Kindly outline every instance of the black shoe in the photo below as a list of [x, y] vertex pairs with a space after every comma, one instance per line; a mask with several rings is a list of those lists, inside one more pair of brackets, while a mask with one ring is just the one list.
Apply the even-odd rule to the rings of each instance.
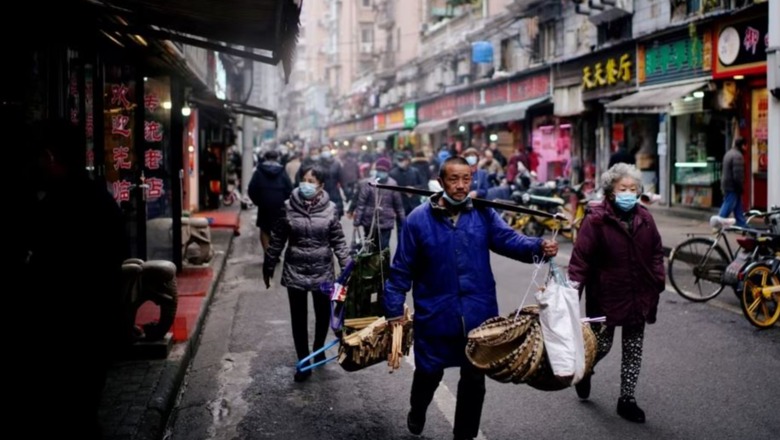
[[622, 397], [618, 399], [617, 410], [618, 415], [629, 421], [637, 423], [645, 423], [645, 414], [643, 410], [638, 407], [635, 398], [631, 397]]
[[407, 417], [407, 425], [408, 429], [412, 434], [416, 435], [420, 435], [424, 429], [425, 421], [425, 413], [419, 415], [410, 410]]
[[588, 374], [579, 381], [576, 385], [575, 383], [575, 389], [577, 394], [579, 398], [586, 401], [589, 397], [591, 389], [591, 376], [592, 375]]
[[307, 370], [305, 371], [296, 371], [295, 375], [294, 376], [294, 381], [297, 382], [303, 382], [307, 380], [311, 375], [312, 374], [311, 370]]

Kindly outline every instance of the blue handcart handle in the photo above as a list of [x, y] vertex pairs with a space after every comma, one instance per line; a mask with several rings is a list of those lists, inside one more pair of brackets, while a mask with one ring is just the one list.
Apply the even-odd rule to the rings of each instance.
[[296, 363], [296, 370], [299, 372], [305, 372], [323, 365], [337, 359], [338, 355], [328, 358], [322, 361], [317, 362], [309, 365], [309, 361], [314, 357], [339, 344], [340, 340], [336, 339], [321, 348], [313, 352], [312, 353]]

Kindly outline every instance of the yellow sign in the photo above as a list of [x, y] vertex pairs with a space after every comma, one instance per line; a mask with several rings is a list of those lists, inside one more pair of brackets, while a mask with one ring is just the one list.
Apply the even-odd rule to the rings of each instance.
[[620, 82], [630, 83], [632, 79], [632, 62], [630, 59], [630, 54], [627, 53], [622, 55], [619, 59], [611, 58], [607, 59], [606, 62], [599, 62], [594, 65], [584, 67], [582, 81], [583, 85], [586, 90], [617, 84]]

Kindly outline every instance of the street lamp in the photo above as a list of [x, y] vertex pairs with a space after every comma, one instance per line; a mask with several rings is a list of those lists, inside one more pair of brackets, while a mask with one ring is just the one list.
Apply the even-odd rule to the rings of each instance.
[[459, 132], [464, 133], [466, 131], [466, 127], [464, 125], [460, 125], [459, 128]]
[[182, 106], [181, 112], [182, 116], [187, 117], [189, 117], [191, 113], [191, 108], [188, 106], [184, 106], [183, 108]]

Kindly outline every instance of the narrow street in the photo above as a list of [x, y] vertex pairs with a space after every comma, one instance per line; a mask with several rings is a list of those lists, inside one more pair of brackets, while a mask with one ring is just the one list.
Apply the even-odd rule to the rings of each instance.
[[[286, 291], [275, 282], [269, 291], [262, 287], [261, 262], [258, 235], [253, 220], [254, 210], [242, 213], [242, 235], [236, 238], [181, 394], [167, 431], [167, 440], [202, 439], [218, 440], [239, 439], [450, 439], [458, 376], [456, 369], [448, 370], [429, 412], [423, 436], [416, 437], [408, 433], [405, 422], [413, 368], [410, 357], [391, 375], [383, 364], [349, 374], [333, 363], [315, 371], [309, 382], [293, 383], [294, 358]], [[780, 328], [757, 331], [730, 307], [690, 303], [668, 290], [662, 297], [657, 323], [646, 330], [644, 363], [637, 391], [637, 401], [647, 413], [647, 424], [635, 426], [614, 413], [619, 390], [620, 345], [617, 338], [612, 352], [598, 365], [589, 402], [580, 402], [573, 389], [554, 392], [541, 392], [524, 385], [502, 384], [489, 379], [481, 427], [482, 440], [523, 438], [688, 439], [776, 438], [780, 384], [775, 375], [780, 357]], [[495, 256], [493, 267], [498, 286], [501, 314], [508, 313], [524, 298], [534, 267]], [[564, 265], [571, 251], [571, 244], [563, 242], [558, 262]], [[731, 291], [721, 293], [724, 304], [731, 300]]]

